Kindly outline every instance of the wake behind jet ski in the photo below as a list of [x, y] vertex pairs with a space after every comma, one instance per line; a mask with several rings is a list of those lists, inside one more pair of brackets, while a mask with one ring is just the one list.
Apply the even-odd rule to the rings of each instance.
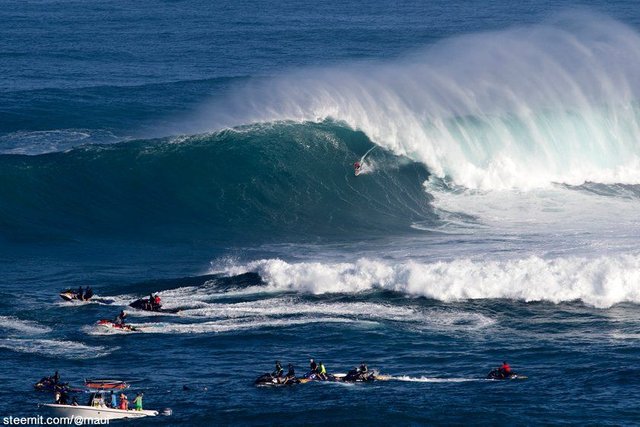
[[130, 307], [135, 308], [141, 310], [154, 312], [175, 313], [179, 312], [179, 309], [166, 309], [162, 308], [162, 304], [159, 295], [150, 294], [148, 298], [141, 298], [129, 304]]

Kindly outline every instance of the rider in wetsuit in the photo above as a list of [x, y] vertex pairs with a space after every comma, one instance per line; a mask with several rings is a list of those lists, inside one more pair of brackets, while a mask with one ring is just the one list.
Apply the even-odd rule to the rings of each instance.
[[275, 369], [271, 376], [273, 376], [277, 378], [281, 378], [283, 374], [283, 369], [280, 363], [280, 361], [276, 361], [275, 364]]
[[126, 313], [123, 311], [121, 311], [119, 315], [115, 318], [114, 323], [114, 324], [119, 325], [124, 325], [125, 323]]
[[289, 364], [288, 367], [288, 371], [283, 381], [282, 380], [282, 384], [285, 384], [295, 379], [295, 372], [294, 368], [292, 364]]

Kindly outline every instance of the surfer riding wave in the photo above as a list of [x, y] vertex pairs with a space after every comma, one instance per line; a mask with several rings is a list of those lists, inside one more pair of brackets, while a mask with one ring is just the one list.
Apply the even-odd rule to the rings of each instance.
[[354, 166], [354, 173], [356, 177], [365, 171], [365, 158], [378, 146], [374, 146], [367, 151], [361, 158], [360, 160], [355, 162], [353, 166]]

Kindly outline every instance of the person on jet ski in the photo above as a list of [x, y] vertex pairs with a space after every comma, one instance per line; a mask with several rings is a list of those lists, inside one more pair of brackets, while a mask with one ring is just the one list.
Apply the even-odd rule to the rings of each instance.
[[326, 369], [322, 361], [320, 361], [317, 368], [317, 376], [322, 380], [327, 380], [327, 374]]
[[55, 385], [59, 384], [60, 376], [58, 371], [56, 370], [53, 377], [52, 376], [52, 381], [54, 385]]
[[510, 365], [505, 361], [503, 361], [503, 363], [501, 367], [499, 369], [501, 373], [504, 377], [506, 377], [510, 376], [512, 372], [511, 369]]
[[86, 300], [84, 301], [90, 300], [93, 295], [93, 291], [92, 291], [91, 287], [87, 287], [84, 293], [83, 299]]
[[155, 308], [159, 309], [161, 306], [161, 300], [158, 294], [156, 294], [153, 300], [153, 305], [154, 303]]
[[124, 325], [125, 323], [125, 319], [127, 315], [123, 310], [122, 310], [119, 315], [115, 318], [114, 323], [114, 324], [119, 325]]
[[358, 369], [358, 372], [362, 375], [366, 374], [368, 372], [368, 368], [366, 364], [363, 361]]
[[282, 384], [286, 384], [286, 383], [295, 379], [295, 372], [294, 368], [292, 364], [289, 364], [288, 367], [288, 371], [282, 382]]
[[271, 376], [273, 376], [277, 378], [281, 378], [284, 372], [283, 373], [283, 369], [280, 363], [280, 361], [276, 361], [275, 364], [275, 369]]
[[354, 169], [356, 172], [360, 170], [361, 168], [361, 163], [358, 161], [357, 160], [354, 164]]
[[313, 374], [317, 373], [317, 365], [314, 359], [310, 359], [310, 373]]
[[82, 286], [80, 286], [76, 292], [76, 298], [79, 300], [83, 300], [84, 298], [84, 290]]

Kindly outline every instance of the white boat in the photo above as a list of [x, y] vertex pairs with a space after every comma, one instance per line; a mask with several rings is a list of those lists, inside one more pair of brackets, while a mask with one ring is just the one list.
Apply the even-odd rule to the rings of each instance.
[[96, 419], [115, 419], [140, 418], [150, 416], [157, 416], [160, 412], [153, 410], [137, 410], [133, 409], [125, 410], [115, 408], [77, 405], [51, 404], [41, 404], [40, 406], [46, 408], [52, 412], [55, 416], [67, 418], [77, 418], [81, 417], [85, 419], [89, 418]]
[[[139, 418], [150, 416], [157, 416], [160, 412], [153, 410], [142, 410], [128, 409], [128, 410], [110, 407], [105, 404], [105, 397], [106, 391], [97, 391], [90, 394], [88, 405], [66, 404], [55, 403], [38, 405], [50, 411], [56, 416], [66, 418], [75, 418], [110, 419], [116, 419]], [[170, 415], [171, 411], [165, 408], [162, 415]]]

